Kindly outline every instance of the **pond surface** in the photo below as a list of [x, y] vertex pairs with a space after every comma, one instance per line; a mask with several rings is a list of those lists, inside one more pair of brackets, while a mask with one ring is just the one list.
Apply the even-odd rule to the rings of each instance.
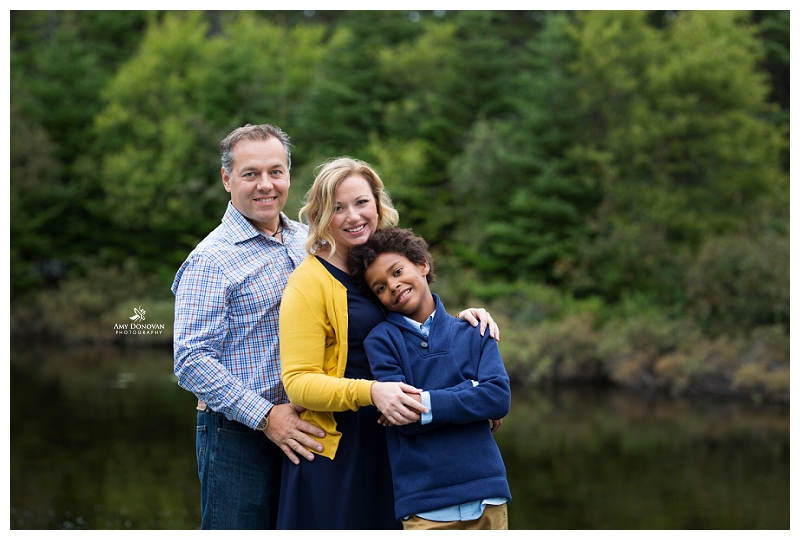
[[[553, 393], [518, 389], [513, 392], [512, 409], [496, 437], [505, 461], [513, 499], [508, 508], [511, 529], [788, 529], [790, 484], [789, 409], [736, 404], [636, 398], [618, 391], [578, 389]], [[175, 383], [170, 349], [124, 350], [109, 348], [11, 348], [10, 529], [194, 529], [199, 527], [199, 484], [194, 453], [195, 399]]]

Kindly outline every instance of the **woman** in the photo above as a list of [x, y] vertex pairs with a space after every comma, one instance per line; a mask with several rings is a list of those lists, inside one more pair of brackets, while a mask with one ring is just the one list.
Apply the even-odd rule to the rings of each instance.
[[[310, 226], [306, 246], [309, 256], [291, 275], [283, 294], [280, 315], [280, 337], [282, 377], [290, 401], [307, 409], [300, 417], [320, 427], [327, 433], [321, 441], [325, 449], [313, 460], [294, 465], [287, 458], [284, 462], [278, 521], [278, 529], [401, 529], [394, 517], [392, 485], [383, 422], [401, 425], [416, 421], [425, 410], [419, 402], [406, 394], [420, 393], [419, 389], [400, 383], [374, 381], [362, 343], [372, 328], [385, 318], [382, 309], [359, 292], [348, 276], [346, 260], [350, 249], [365, 242], [376, 230], [397, 224], [398, 215], [377, 173], [367, 163], [342, 156], [323, 165], [308, 193], [306, 205], [300, 210], [300, 219]], [[476, 313], [481, 316], [481, 332], [489, 321], [492, 335], [497, 336], [497, 328], [484, 310], [463, 312], [464, 318], [477, 325]]]

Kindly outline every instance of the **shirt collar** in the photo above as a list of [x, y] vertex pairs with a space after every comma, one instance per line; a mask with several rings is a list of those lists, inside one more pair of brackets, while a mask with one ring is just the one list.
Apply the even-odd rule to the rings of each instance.
[[[227, 209], [222, 221], [228, 225], [234, 243], [239, 243], [244, 242], [258, 236], [265, 236], [263, 232], [256, 227], [235, 208], [229, 200]], [[292, 230], [289, 219], [281, 212], [280, 218], [285, 230], [287, 229]]]
[[434, 316], [435, 316], [435, 310], [426, 320], [425, 322], [421, 324], [414, 320], [404, 316], [403, 317], [408, 324], [410, 326], [421, 333], [424, 337], [428, 337]]

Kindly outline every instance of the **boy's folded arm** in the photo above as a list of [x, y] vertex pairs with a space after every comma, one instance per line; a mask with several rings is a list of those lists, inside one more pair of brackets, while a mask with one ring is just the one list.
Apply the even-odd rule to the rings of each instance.
[[[506, 416], [510, 407], [510, 387], [507, 375], [495, 341], [486, 352], [478, 374], [479, 382], [467, 379], [454, 386], [442, 389], [430, 390], [431, 402], [432, 422], [425, 424], [418, 422], [392, 427], [407, 435], [423, 433], [447, 423], [467, 423], [480, 420], [495, 420]], [[379, 338], [370, 335], [365, 341], [365, 347], [375, 379], [382, 382], [408, 382], [397, 360], [400, 352], [393, 349], [397, 346], [383, 336]]]
[[510, 409], [510, 386], [508, 378], [503, 368], [502, 373], [496, 372], [488, 376], [484, 373], [477, 385], [469, 379], [452, 388], [430, 391], [431, 403], [431, 411], [435, 422], [467, 423], [479, 420], [493, 420], [505, 417]]
[[453, 392], [457, 392], [473, 388], [476, 384], [474, 381], [467, 379], [458, 384], [458, 385], [442, 389], [441, 391]]
[[[438, 421], [434, 410], [430, 410], [433, 414], [433, 421], [425, 424], [421, 422], [417, 422], [401, 426], [393, 426], [401, 431], [401, 433], [408, 435], [414, 435], [435, 429], [447, 423]], [[432, 392], [448, 392], [453, 393], [462, 391], [473, 388], [477, 382], [470, 380], [465, 380], [455, 386], [436, 390]]]

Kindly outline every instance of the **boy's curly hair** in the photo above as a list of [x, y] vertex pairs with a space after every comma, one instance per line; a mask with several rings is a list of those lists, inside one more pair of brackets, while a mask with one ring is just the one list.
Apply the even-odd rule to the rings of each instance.
[[428, 284], [434, 283], [434, 268], [433, 259], [428, 250], [428, 245], [424, 239], [415, 235], [412, 230], [396, 227], [389, 227], [375, 231], [366, 243], [357, 246], [350, 250], [347, 261], [348, 269], [351, 277], [361, 293], [374, 299], [374, 294], [365, 281], [365, 271], [379, 256], [385, 253], [396, 253], [402, 255], [415, 264], [422, 264], [428, 262], [430, 269], [426, 277]]

